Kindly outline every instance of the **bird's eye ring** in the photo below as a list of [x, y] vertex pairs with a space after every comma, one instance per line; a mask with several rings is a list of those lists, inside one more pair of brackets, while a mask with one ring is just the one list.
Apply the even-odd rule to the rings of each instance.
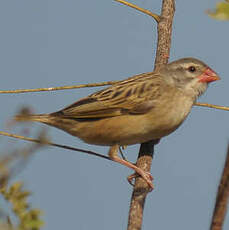
[[193, 73], [194, 71], [195, 73], [196, 69], [194, 66], [190, 66], [188, 69], [188, 71]]

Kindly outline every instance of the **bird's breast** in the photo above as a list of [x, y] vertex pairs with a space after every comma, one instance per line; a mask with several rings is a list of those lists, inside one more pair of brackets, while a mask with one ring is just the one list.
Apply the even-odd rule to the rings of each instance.
[[155, 134], [159, 136], [156, 138], [160, 138], [169, 134], [178, 128], [186, 118], [191, 110], [193, 104], [193, 100], [189, 97], [188, 97], [181, 95], [175, 96], [169, 100], [162, 100], [160, 104], [159, 103], [155, 110], [152, 110], [149, 114], [149, 122], [152, 122], [149, 126], [153, 127], [152, 128], [151, 132], [153, 137]]

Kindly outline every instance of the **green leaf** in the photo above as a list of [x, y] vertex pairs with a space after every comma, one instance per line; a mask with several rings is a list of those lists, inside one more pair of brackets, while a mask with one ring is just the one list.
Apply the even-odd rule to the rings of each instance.
[[229, 0], [226, 0], [226, 2], [220, 2], [216, 4], [216, 9], [214, 11], [208, 10], [207, 13], [209, 16], [215, 19], [220, 20], [229, 20]]
[[[21, 230], [40, 230], [44, 223], [41, 219], [40, 217], [42, 216], [42, 211], [38, 209], [32, 209], [29, 204], [27, 199], [28, 197], [31, 193], [23, 188], [23, 183], [21, 182], [16, 182], [10, 186], [8, 185], [7, 184], [5, 188], [0, 188], [0, 193], [3, 197], [7, 201], [11, 204], [11, 208], [13, 212], [17, 218], [18, 219], [17, 224], [12, 224], [10, 219], [8, 217], [8, 222], [4, 223], [10, 228], [5, 228], [10, 230], [14, 229]], [[2, 230], [1, 225], [1, 221], [0, 224], [0, 230]]]

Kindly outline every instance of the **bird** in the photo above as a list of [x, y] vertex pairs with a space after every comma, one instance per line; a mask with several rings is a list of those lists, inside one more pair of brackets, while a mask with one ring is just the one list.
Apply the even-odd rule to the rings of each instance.
[[133, 76], [124, 80], [122, 80], [106, 88], [91, 94], [56, 112], [45, 114], [23, 114], [14, 116], [16, 121], [31, 121], [40, 122], [60, 129], [80, 139], [89, 144], [105, 146], [110, 146], [108, 156], [112, 160], [128, 167], [134, 170], [136, 175], [141, 176], [147, 183], [150, 189], [153, 189], [152, 178], [151, 174], [143, 170], [125, 159], [119, 158], [118, 153], [120, 146], [128, 146], [162, 138], [168, 135], [177, 129], [183, 122], [190, 112], [193, 105], [199, 96], [205, 92], [209, 83], [220, 79], [217, 73], [203, 62], [195, 58], [188, 57], [177, 60], [163, 66], [158, 70]]

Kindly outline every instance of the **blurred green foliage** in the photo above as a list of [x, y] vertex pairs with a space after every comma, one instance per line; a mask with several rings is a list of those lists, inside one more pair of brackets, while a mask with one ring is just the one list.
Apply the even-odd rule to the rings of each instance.
[[[36, 143], [31, 145], [27, 145], [23, 148], [19, 148], [15, 145], [13, 150], [3, 151], [7, 154], [0, 153], [0, 197], [2, 202], [7, 204], [0, 206], [0, 230], [40, 230], [44, 223], [41, 219], [42, 212], [38, 209], [32, 208], [28, 200], [31, 193], [23, 187], [23, 182], [15, 182], [10, 184], [9, 182], [19, 171], [23, 169], [25, 165], [34, 153], [42, 147], [43, 147], [42, 141], [45, 137], [45, 133], [43, 131], [39, 133], [39, 139], [42, 143]], [[8, 207], [10, 207], [10, 211], [5, 211]]]
[[39, 230], [43, 225], [44, 224], [40, 217], [42, 213], [39, 209], [32, 209], [29, 204], [27, 200], [29, 195], [30, 195], [30, 192], [24, 189], [23, 190], [23, 186], [22, 182], [16, 182], [9, 186], [5, 183], [1, 183], [0, 193], [3, 197], [11, 206], [12, 211], [17, 218], [18, 219], [17, 224], [13, 224], [9, 216], [5, 222], [1, 221], [0, 228], [0, 230], [5, 230], [9, 229], [14, 230]]
[[214, 10], [208, 10], [207, 13], [209, 16], [215, 19], [220, 20], [229, 20], [229, 0], [225, 0], [224, 2], [218, 2], [216, 5], [216, 9]]

